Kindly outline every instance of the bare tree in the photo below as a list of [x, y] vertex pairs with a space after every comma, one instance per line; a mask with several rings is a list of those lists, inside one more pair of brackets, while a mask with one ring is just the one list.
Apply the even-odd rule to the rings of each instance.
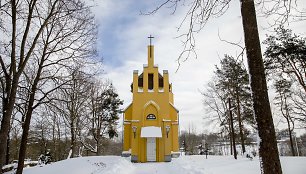
[[108, 85], [108, 82], [105, 83], [101, 81], [98, 81], [94, 79], [93, 79], [89, 82], [91, 83], [89, 89], [89, 97], [87, 106], [88, 108], [88, 112], [87, 119], [89, 123], [86, 127], [87, 127], [86, 135], [91, 135], [93, 138], [95, 143], [94, 144], [90, 143], [91, 139], [89, 140], [83, 137], [80, 137], [81, 142], [84, 147], [91, 152], [97, 154], [95, 155], [100, 155], [101, 151], [100, 145], [101, 135], [105, 134], [105, 127], [103, 130], [102, 127], [103, 122], [101, 119], [98, 115], [98, 111], [99, 103], [98, 101], [100, 96], [103, 91], [107, 89]]
[[[63, 135], [65, 134], [64, 130], [66, 130], [65, 128], [65, 124], [63, 118], [64, 117], [60, 115], [62, 114], [58, 112], [52, 107], [50, 107], [51, 103], [48, 103], [44, 108], [45, 112], [49, 119], [50, 124], [52, 127], [52, 142], [53, 142], [52, 146], [53, 156], [53, 160], [56, 161], [61, 160], [66, 158], [68, 154], [69, 153], [65, 151], [65, 146], [62, 145], [63, 139]], [[52, 104], [54, 102], [53, 100]], [[64, 143], [67, 144], [69, 143]]]
[[[23, 135], [19, 158], [19, 163], [17, 173], [22, 173], [23, 163], [29, 127], [33, 110], [46, 101], [50, 93], [60, 86], [50, 86], [57, 78], [61, 78], [61, 69], [70, 63], [74, 60], [85, 58], [92, 55], [94, 39], [95, 27], [93, 21], [93, 17], [90, 13], [89, 8], [84, 5], [81, 1], [61, 1], [57, 0], [45, 1], [36, 0], [24, 1], [2, 1], [1, 12], [6, 15], [1, 18], [11, 22], [6, 22], [2, 29], [5, 37], [1, 42], [1, 57], [0, 61], [2, 69], [1, 76], [1, 83], [4, 96], [3, 101], [3, 115], [1, 124], [0, 139], [1, 142], [6, 142], [9, 125], [15, 103], [21, 77], [27, 81], [28, 85], [26, 86], [28, 95], [25, 95], [27, 99], [26, 108], [23, 125]], [[6, 143], [1, 143], [0, 150], [0, 166], [2, 166], [4, 161]]]
[[[228, 110], [226, 91], [222, 90], [221, 90], [217, 87], [216, 82], [213, 80], [208, 83], [206, 88], [204, 92], [203, 90], [201, 93], [203, 97], [203, 104], [206, 109], [208, 115], [204, 117], [204, 119], [208, 119], [210, 123], [212, 123], [219, 124], [223, 133], [229, 137], [230, 137], [231, 154], [233, 154], [232, 151], [233, 150], [232, 145], [233, 140], [231, 135], [231, 126], [229, 117], [228, 112], [229, 108]], [[212, 78], [215, 79], [216, 77]]]
[[[306, 12], [303, 6], [303, 1], [297, 0], [278, 0], [274, 1], [268, 0], [256, 0], [257, 9], [259, 13], [258, 13], [260, 17], [263, 17], [268, 20], [269, 27], [272, 27], [285, 24], [290, 24], [290, 22], [295, 22], [302, 21], [306, 19]], [[270, 17], [273, 16], [272, 18]]]
[[65, 84], [62, 88], [59, 89], [55, 95], [56, 100], [51, 104], [51, 108], [57, 112], [62, 116], [65, 123], [66, 127], [68, 127], [70, 131], [70, 141], [71, 157], [75, 157], [79, 155], [77, 147], [79, 146], [78, 141], [80, 132], [82, 131], [86, 124], [86, 115], [90, 113], [87, 111], [88, 101], [88, 97], [90, 94], [90, 82], [89, 80], [90, 76], [83, 72], [79, 68], [75, 68], [70, 74], [71, 79], [69, 83]]
[[210, 120], [219, 122], [220, 125], [225, 127], [227, 129], [225, 122], [228, 123], [226, 115], [228, 108], [226, 102], [227, 104], [227, 99], [224, 91], [218, 90], [214, 81], [210, 81], [207, 85], [205, 91], [201, 91], [201, 93], [203, 96], [203, 104], [206, 108], [207, 112], [207, 117], [204, 118]]
[[292, 99], [294, 103], [293, 110], [294, 115], [296, 120], [300, 122], [303, 128], [306, 128], [306, 96], [304, 92], [304, 90], [296, 89], [298, 90], [294, 90], [293, 93], [294, 95]]
[[[1, 25], [1, 29], [3, 33], [8, 34], [1, 41], [1, 50], [0, 61], [2, 70], [1, 73], [1, 83], [3, 95], [3, 114], [1, 123], [0, 138], [1, 143], [0, 148], [0, 167], [2, 167], [4, 163], [4, 159], [6, 152], [7, 141], [7, 137], [9, 130], [10, 123], [16, 98], [16, 94], [18, 86], [19, 79], [24, 69], [26, 64], [30, 57], [36, 45], [38, 37], [39, 37], [47, 23], [53, 14], [54, 10], [49, 11], [45, 17], [45, 20], [42, 26], [33, 27], [33, 33], [34, 37], [28, 39], [32, 19], [34, 11], [33, 3], [34, 5], [36, 1], [31, 1], [27, 10], [26, 9], [28, 16], [25, 20], [26, 25], [25, 29], [19, 29], [17, 23], [22, 20], [21, 16], [18, 16], [20, 9], [18, 9], [19, 4], [14, 0], [12, 1], [1, 1], [1, 22], [5, 20], [10, 21], [10, 22], [0, 24], [11, 24], [12, 26]], [[5, 39], [9, 40], [9, 43], [5, 42]], [[26, 45], [26, 43], [31, 43], [31, 45]], [[9, 30], [10, 27], [13, 30]]]

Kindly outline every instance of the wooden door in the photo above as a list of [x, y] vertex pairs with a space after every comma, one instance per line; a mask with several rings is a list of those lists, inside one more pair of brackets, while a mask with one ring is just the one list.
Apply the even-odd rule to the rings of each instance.
[[156, 161], [156, 138], [149, 138], [148, 136], [147, 141], [147, 161], [150, 162]]

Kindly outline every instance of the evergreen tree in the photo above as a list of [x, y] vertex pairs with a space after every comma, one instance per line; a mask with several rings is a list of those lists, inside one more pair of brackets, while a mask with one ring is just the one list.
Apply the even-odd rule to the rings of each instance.
[[94, 138], [96, 142], [96, 154], [99, 155], [101, 154], [101, 150], [100, 146], [101, 142], [101, 137], [103, 137], [107, 136], [110, 138], [118, 137], [117, 126], [119, 118], [119, 114], [122, 113], [122, 109], [120, 107], [123, 103], [123, 101], [119, 99], [119, 96], [115, 90], [112, 84], [111, 84], [97, 97], [96, 102], [96, 108], [94, 112], [92, 120], [92, 133]]
[[298, 35], [292, 33], [292, 30], [286, 29], [282, 26], [275, 29], [276, 35], [272, 35], [268, 36], [264, 42], [267, 46], [266, 50], [264, 53], [265, 58], [264, 62], [266, 70], [271, 74], [276, 75], [286, 76], [290, 77], [293, 81], [297, 81], [306, 94], [306, 75], [305, 77], [306, 71], [306, 39]]
[[232, 103], [234, 110], [234, 114], [236, 115], [239, 128], [239, 135], [243, 153], [245, 152], [245, 141], [244, 128], [244, 124], [249, 124], [254, 126], [254, 117], [252, 113], [251, 102], [251, 97], [250, 93], [249, 80], [247, 72], [245, 68], [241, 62], [239, 62], [229, 55], [225, 55], [225, 57], [220, 61], [221, 66], [220, 68], [216, 67], [217, 70], [215, 72], [218, 80], [216, 86], [221, 90], [226, 91], [225, 97], [232, 99], [233, 103]]
[[277, 96], [275, 99], [276, 103], [280, 110], [281, 114], [286, 120], [287, 125], [290, 136], [291, 142], [292, 155], [295, 155], [293, 147], [292, 137], [291, 135], [294, 127], [294, 123], [295, 119], [300, 121], [301, 123], [305, 123], [305, 107], [306, 103], [305, 99], [306, 91], [306, 38], [300, 36], [291, 32], [293, 31], [282, 26], [277, 27], [275, 30], [275, 34], [268, 36], [264, 42], [267, 46], [266, 50], [264, 53], [265, 58], [264, 62], [267, 74], [269, 74], [274, 82], [274, 86], [276, 90]]

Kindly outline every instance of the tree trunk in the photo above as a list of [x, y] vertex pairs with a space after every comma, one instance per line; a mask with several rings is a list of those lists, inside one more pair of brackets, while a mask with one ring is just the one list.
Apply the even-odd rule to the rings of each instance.
[[74, 158], [76, 153], [76, 145], [75, 140], [76, 142], [75, 138], [76, 136], [75, 133], [75, 129], [77, 128], [74, 128], [74, 123], [73, 122], [75, 121], [72, 121], [71, 127], [70, 132], [71, 130], [71, 143], [70, 147], [72, 151], [71, 157]]
[[241, 0], [241, 12], [243, 24], [245, 44], [248, 63], [249, 69], [250, 79], [253, 101], [253, 105], [256, 119], [257, 123], [259, 136], [261, 140], [259, 150], [259, 154], [261, 158], [261, 164], [262, 168], [261, 172], [265, 174], [282, 174], [282, 171], [278, 153], [275, 131], [270, 106], [265, 75], [258, 32], [256, 14], [255, 8], [253, 0]]
[[[11, 1], [12, 7], [12, 16], [11, 14], [12, 22], [12, 42], [11, 63], [10, 70], [11, 70], [8, 74], [8, 72], [4, 73], [5, 77], [5, 89], [3, 89], [4, 93], [3, 100], [3, 108], [1, 125], [0, 134], [0, 174], [2, 173], [2, 167], [5, 163], [6, 150], [7, 142], [7, 136], [9, 132], [10, 123], [14, 105], [15, 103], [17, 87], [18, 87], [19, 74], [17, 72], [17, 76], [13, 76], [13, 79], [11, 75], [16, 72], [16, 61], [15, 56], [16, 46], [15, 48], [16, 40], [16, 8], [15, 1]], [[2, 69], [6, 69], [3, 64], [2, 57], [0, 57], [1, 59], [2, 65], [1, 63]]]
[[43, 66], [42, 66], [44, 61], [42, 60], [39, 65], [39, 69], [38, 70], [32, 86], [31, 88], [31, 92], [29, 98], [27, 109], [25, 116], [25, 120], [23, 124], [23, 128], [22, 137], [21, 141], [19, 154], [18, 165], [17, 169], [16, 174], [22, 174], [24, 165], [24, 161], [26, 153], [27, 145], [27, 140], [30, 126], [32, 114], [34, 109], [33, 105], [34, 105], [36, 90], [37, 92], [37, 86], [39, 81]]
[[[26, 153], [27, 145], [27, 140], [29, 129], [31, 118], [33, 110], [32, 107], [27, 111], [25, 121], [23, 125], [22, 139], [21, 140], [19, 153], [18, 164], [16, 174], [22, 174], [24, 166], [24, 162]], [[33, 101], [34, 103], [34, 98]]]
[[61, 134], [60, 125], [58, 124], [60, 124], [57, 120], [57, 139], [58, 145], [57, 143], [58, 148], [57, 152], [56, 150], [57, 157], [56, 161], [63, 159], [62, 157], [63, 151], [64, 150], [61, 150], [65, 148], [62, 148], [61, 143], [62, 137], [61, 139]]
[[96, 134], [96, 154], [97, 156], [101, 155], [100, 138], [101, 139], [100, 133], [101, 133], [100, 129], [97, 129]]
[[57, 141], [56, 136], [56, 132], [55, 128], [56, 124], [56, 118], [57, 117], [53, 116], [53, 120], [51, 121], [53, 121], [52, 130], [52, 135], [53, 149], [53, 157], [56, 162], [57, 160], [57, 154], [56, 151], [57, 153], [56, 143], [57, 145], [56, 141], [57, 143], [56, 139]]
[[236, 88], [236, 94], [237, 110], [237, 114], [239, 127], [240, 135], [242, 150], [243, 155], [245, 152], [244, 136], [243, 129], [242, 121], [241, 117], [240, 106], [240, 98], [238, 94], [238, 90]]
[[230, 154], [233, 155], [233, 148], [232, 141], [233, 143], [232, 136], [232, 131], [231, 120], [229, 116], [229, 133], [230, 147]]
[[[3, 168], [1, 167], [5, 164], [5, 160], [7, 145], [7, 140], [11, 123], [11, 119], [15, 102], [16, 97], [16, 93], [18, 85], [18, 81], [19, 77], [16, 80], [17, 77], [13, 79], [12, 84], [11, 83], [10, 84], [11, 80], [6, 81], [6, 88], [4, 94], [5, 92], [6, 98], [4, 95], [3, 102], [3, 112], [1, 124], [0, 135], [0, 167]], [[0, 174], [2, 173], [2, 170], [0, 170]]]
[[[12, 30], [11, 43], [11, 51], [10, 58], [11, 62], [10, 63], [9, 72], [5, 72], [5, 87], [4, 92], [5, 95], [3, 99], [4, 103], [3, 104], [3, 114], [1, 123], [0, 136], [0, 167], [2, 167], [5, 161], [7, 141], [7, 136], [9, 132], [10, 123], [15, 103], [17, 90], [19, 82], [19, 79], [35, 46], [37, 41], [38, 37], [35, 38], [31, 47], [28, 53], [24, 53], [27, 36], [30, 29], [29, 23], [25, 26], [24, 37], [20, 48], [21, 56], [19, 59], [19, 66], [17, 67], [16, 55], [16, 51], [17, 29], [17, 4], [16, 0], [10, 1], [11, 5]], [[32, 13], [34, 9], [32, 4], [29, 12], [28, 17], [32, 17]], [[0, 56], [2, 64], [1, 63], [2, 69], [8, 69], [4, 65], [1, 57]], [[36, 36], [40, 35], [44, 26], [41, 27]], [[0, 170], [0, 174], [3, 172]], [[37, 2], [32, 3], [35, 4]]]
[[231, 102], [230, 98], [228, 98], [229, 110], [229, 115], [231, 127], [231, 130], [232, 144], [234, 156], [235, 159], [237, 159], [237, 153], [236, 149], [235, 136], [233, 121], [232, 113], [231, 108]]
[[31, 91], [29, 99], [29, 101], [26, 113], [25, 115], [25, 119], [22, 127], [23, 127], [22, 137], [21, 140], [19, 154], [18, 164], [16, 174], [22, 174], [24, 166], [24, 162], [26, 153], [28, 136], [30, 125], [32, 114], [34, 109], [33, 106], [34, 103], [37, 86], [39, 79], [40, 76], [38, 75], [35, 79]]
[[292, 132], [289, 119], [287, 116], [286, 120], [287, 122], [289, 135], [290, 141], [291, 150], [292, 156], [297, 156], [295, 154], [294, 145], [292, 137]]
[[5, 163], [6, 165], [9, 164], [10, 156], [10, 133], [8, 133], [7, 142], [6, 155], [6, 159]]

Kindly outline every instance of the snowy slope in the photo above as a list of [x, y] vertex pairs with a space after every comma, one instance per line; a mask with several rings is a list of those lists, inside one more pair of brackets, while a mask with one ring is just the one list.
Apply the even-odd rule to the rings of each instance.
[[[123, 173], [129, 174], [129, 173], [125, 171], [133, 171], [134, 167], [129, 161], [124, 158], [123, 158], [116, 156], [96, 156], [92, 157], [84, 157], [74, 158], [66, 160], [60, 161], [50, 164], [42, 166], [37, 166], [29, 168], [25, 168], [23, 173], [26, 174], [101, 174], [99, 173], [108, 174], [125, 174]], [[11, 174], [8, 172], [4, 174]]]
[[[247, 174], [260, 174], [260, 165], [258, 159], [251, 160], [244, 158], [238, 158], [238, 160], [234, 160], [233, 157], [227, 156], [208, 156], [208, 160], [203, 156], [182, 156], [181, 158], [175, 159], [170, 163], [159, 163], [133, 164], [136, 168], [134, 174], [153, 174], [151, 173], [164, 174], [168, 173], [173, 174]], [[306, 174], [306, 157], [281, 157], [282, 166], [284, 174]]]
[[[154, 174], [225, 174], [260, 174], [259, 160], [257, 159], [251, 160], [241, 157], [236, 160], [229, 156], [208, 156], [208, 159], [205, 159], [205, 156], [183, 156], [173, 160], [172, 162], [166, 163], [131, 163], [129, 158], [125, 158], [116, 156], [98, 156], [94, 157], [83, 157], [60, 161], [41, 167], [38, 166], [24, 169], [24, 174], [71, 174], [69, 173], [78, 174]], [[282, 166], [284, 174], [306, 174], [306, 157], [281, 157]]]

